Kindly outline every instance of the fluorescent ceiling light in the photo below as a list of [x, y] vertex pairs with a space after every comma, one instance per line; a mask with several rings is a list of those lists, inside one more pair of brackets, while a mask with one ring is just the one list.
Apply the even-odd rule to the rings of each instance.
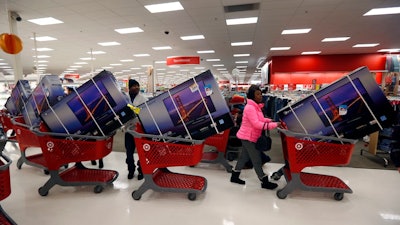
[[235, 25], [248, 24], [252, 24], [257, 23], [258, 19], [258, 17], [247, 17], [249, 18], [244, 18], [228, 19], [226, 20], [226, 24], [229, 25]]
[[119, 63], [112, 63], [108, 65], [112, 66], [121, 66], [123, 64]]
[[277, 51], [282, 50], [288, 50], [292, 47], [273, 47], [269, 49], [272, 51], [274, 51], [279, 50]]
[[[51, 56], [45, 55], [38, 55], [37, 58], [48, 58]], [[32, 56], [35, 58], [36, 58], [36, 56]]]
[[213, 65], [213, 67], [223, 67], [225, 65], [221, 64], [217, 64]]
[[137, 27], [132, 27], [128, 28], [125, 28], [115, 29], [115, 31], [121, 34], [125, 34], [134, 33], [144, 32], [141, 28]]
[[319, 54], [322, 52], [320, 51], [307, 51], [305, 52], [300, 53], [303, 55], [310, 55]]
[[35, 50], [39, 52], [44, 51], [52, 51], [55, 49], [47, 48], [41, 48], [33, 49], [35, 48], [31, 49], [34, 50], [35, 52]]
[[247, 68], [247, 66], [236, 66], [236, 68], [242, 69]]
[[251, 55], [249, 54], [235, 54], [232, 56], [237, 57], [247, 57]]
[[335, 37], [331, 38], [325, 38], [321, 41], [324, 42], [332, 42], [341, 41], [345, 41], [351, 38], [349, 37]]
[[[166, 61], [164, 60], [162, 61], [156, 61], [153, 63], [158, 64], [166, 64]], [[160, 70], [162, 69], [157, 69]], [[163, 70], [165, 70], [164, 68]]]
[[203, 50], [201, 51], [197, 51], [198, 54], [213, 53], [215, 53], [215, 51], [213, 50]]
[[135, 60], [131, 59], [124, 59], [120, 60], [120, 62], [132, 62]]
[[205, 69], [205, 67], [195, 67], [194, 69], [200, 70]]
[[76, 65], [74, 65], [69, 67], [73, 68], [81, 68], [83, 66]]
[[206, 38], [202, 35], [194, 35], [190, 36], [181, 36], [180, 38], [183, 40], [193, 40], [204, 39]]
[[364, 16], [382, 15], [393, 14], [399, 14], [400, 12], [400, 7], [389, 7], [385, 8], [376, 8], [372, 9], [363, 15]]
[[122, 45], [120, 43], [113, 41], [115, 42], [102, 42], [98, 43], [99, 45], [104, 46], [111, 46]]
[[237, 61], [234, 63], [239, 64], [245, 64], [249, 62], [247, 61]]
[[144, 57], [151, 56], [149, 54], [134, 54], [135, 57]]
[[379, 45], [379, 43], [372, 43], [368, 44], [357, 44], [353, 46], [354, 48], [361, 47], [374, 47]]
[[377, 51], [379, 52], [400, 52], [400, 48], [398, 49], [383, 49]]
[[168, 3], [163, 3], [159, 4], [145, 5], [144, 7], [149, 11], [152, 13], [156, 13], [173, 11], [182, 10], [184, 9], [180, 2], [172, 2]]
[[34, 23], [38, 25], [50, 25], [63, 23], [63, 21], [61, 21], [52, 17], [47, 17], [45, 18], [41, 18], [28, 20], [29, 22]]
[[85, 57], [84, 58], [80, 58], [80, 60], [86, 60], [84, 61], [89, 60], [94, 60], [97, 58]]
[[295, 29], [283, 30], [281, 34], [283, 35], [288, 34], [301, 34], [308, 33], [312, 30], [309, 28], [305, 28], [307, 29]]
[[93, 51], [89, 52], [86, 53], [96, 55], [99, 54], [106, 54], [106, 52], [102, 51]]
[[43, 36], [34, 38], [33, 37], [29, 39], [35, 40], [36, 38], [36, 41], [40, 41], [38, 42], [45, 41], [50, 41], [57, 40], [57, 39], [52, 37], [46, 36]]
[[243, 46], [252, 45], [252, 42], [250, 41], [248, 42], [233, 42], [232, 41], [231, 46]]
[[161, 46], [159, 47], [152, 47], [152, 49], [157, 50], [168, 50], [173, 48], [169, 46]]
[[220, 61], [220, 59], [207, 59], [205, 60], [210, 62], [213, 61]]
[[86, 62], [76, 62], [73, 64], [80, 65], [89, 64]]

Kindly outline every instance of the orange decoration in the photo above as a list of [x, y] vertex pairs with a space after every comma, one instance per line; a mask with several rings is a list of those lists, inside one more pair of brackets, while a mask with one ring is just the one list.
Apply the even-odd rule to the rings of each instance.
[[0, 46], [3, 51], [9, 54], [18, 54], [22, 49], [22, 43], [21, 39], [17, 36], [13, 34], [2, 33], [0, 36]]

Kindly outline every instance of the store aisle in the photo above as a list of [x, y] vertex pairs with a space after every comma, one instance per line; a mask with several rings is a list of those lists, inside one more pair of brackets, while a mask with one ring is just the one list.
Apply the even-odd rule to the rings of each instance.
[[[132, 200], [131, 193], [143, 182], [136, 179], [126, 180], [127, 173], [124, 161], [124, 152], [113, 152], [104, 159], [105, 168], [119, 171], [120, 175], [113, 186], [108, 187], [100, 194], [93, 193], [93, 187], [64, 187], [56, 186], [50, 190], [48, 196], [43, 197], [38, 194], [38, 189], [47, 181], [47, 176], [40, 170], [23, 164], [21, 171], [16, 168], [16, 163], [20, 153], [8, 144], [4, 152], [12, 158], [13, 162], [10, 166], [12, 191], [11, 195], [0, 203], [9, 215], [20, 225], [34, 224], [49, 225], [94, 224], [99, 225], [114, 224], [159, 225], [166, 224], [183, 225], [194, 224], [202, 225], [206, 224], [215, 225], [239, 225], [292, 224], [301, 225], [360, 224], [367, 225], [400, 224], [400, 174], [395, 170], [361, 169], [342, 167], [327, 167], [307, 168], [308, 171], [336, 176], [345, 181], [353, 189], [354, 194], [345, 194], [342, 201], [333, 200], [332, 194], [315, 192], [296, 191], [283, 200], [276, 198], [276, 191], [264, 190], [260, 188], [260, 184], [253, 170], [244, 170], [241, 177], [247, 181], [246, 186], [229, 183], [230, 174], [216, 164], [201, 164], [195, 167], [177, 167], [170, 170], [207, 177], [208, 185], [206, 192], [197, 196], [195, 201], [188, 200], [186, 194], [180, 193], [164, 193], [147, 191], [139, 201]], [[272, 163], [264, 168], [270, 174], [280, 168], [283, 164]], [[280, 188], [284, 187], [285, 182], [283, 177], [278, 182]], [[85, 163], [90, 167], [90, 163]]]

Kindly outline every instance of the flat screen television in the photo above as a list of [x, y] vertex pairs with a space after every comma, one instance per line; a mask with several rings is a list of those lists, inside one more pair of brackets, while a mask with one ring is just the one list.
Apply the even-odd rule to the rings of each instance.
[[40, 113], [49, 109], [49, 106], [52, 106], [62, 99], [65, 94], [62, 85], [61, 81], [57, 75], [44, 75], [37, 86], [33, 90], [31, 94], [27, 100], [25, 106], [22, 110], [22, 114], [24, 118], [26, 124], [32, 126], [36, 126], [40, 124], [41, 120]]
[[7, 110], [10, 114], [15, 116], [20, 115], [21, 115], [22, 109], [24, 107], [25, 103], [30, 95], [31, 95], [31, 91], [32, 91], [28, 80], [18, 80], [11, 92], [11, 94], [7, 101], [6, 100], [5, 106]]
[[347, 75], [302, 100], [293, 103], [278, 111], [279, 118], [285, 123], [289, 130], [300, 133], [317, 134], [325, 136], [334, 136], [357, 139], [391, 125], [395, 114], [388, 100], [366, 67], [362, 67], [353, 71]]
[[140, 112], [138, 116], [145, 132], [149, 134], [163, 135], [186, 138], [191, 137], [194, 139], [203, 139], [212, 135], [230, 128], [234, 125], [228, 106], [219, 89], [215, 79], [211, 72], [208, 70], [180, 84], [166, 92], [161, 94], [138, 106], [140, 108]]
[[56, 104], [51, 109], [47, 110], [40, 115], [42, 119], [52, 132], [61, 133], [100, 135], [106, 135], [115, 129], [121, 126], [128, 121], [133, 118], [134, 114], [127, 108], [128, 98], [121, 91], [116, 82], [116, 80], [112, 73], [104, 70], [77, 88], [70, 94], [66, 96]]

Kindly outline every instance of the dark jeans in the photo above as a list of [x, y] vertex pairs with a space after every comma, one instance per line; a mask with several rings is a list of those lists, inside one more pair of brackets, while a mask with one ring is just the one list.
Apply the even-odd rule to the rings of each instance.
[[[134, 157], [135, 147], [136, 149], [135, 144], [133, 136], [130, 133], [126, 132], [125, 133], [125, 140], [126, 158], [126, 162], [129, 171], [134, 171], [136, 167]], [[139, 161], [138, 164], [139, 166]]]

